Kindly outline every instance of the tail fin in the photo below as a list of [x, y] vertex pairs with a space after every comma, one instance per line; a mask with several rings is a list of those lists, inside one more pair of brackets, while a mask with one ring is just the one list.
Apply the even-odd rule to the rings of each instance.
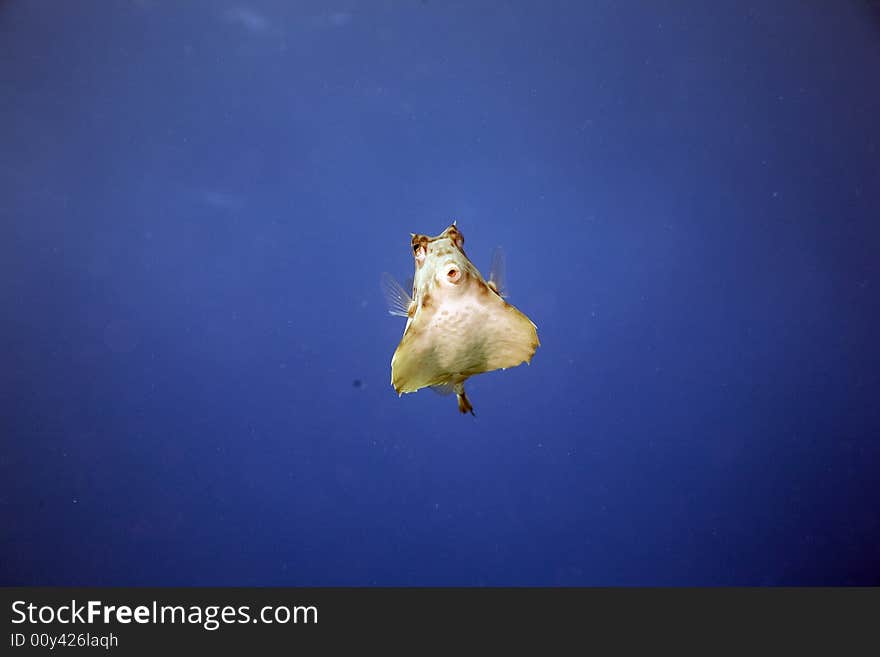
[[474, 410], [472, 405], [463, 389], [460, 393], [457, 393], [458, 406], [459, 410], [462, 414], [471, 413], [471, 415], [475, 416]]

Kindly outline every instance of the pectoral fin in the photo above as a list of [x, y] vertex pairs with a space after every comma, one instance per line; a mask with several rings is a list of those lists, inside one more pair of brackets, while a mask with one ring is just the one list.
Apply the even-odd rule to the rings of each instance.
[[410, 313], [413, 301], [411, 296], [397, 281], [394, 277], [387, 273], [382, 272], [381, 281], [382, 290], [388, 307], [389, 314], [404, 317], [408, 317]]
[[505, 274], [505, 259], [503, 249], [499, 246], [494, 251], [487, 283], [492, 290], [502, 297], [507, 297]]

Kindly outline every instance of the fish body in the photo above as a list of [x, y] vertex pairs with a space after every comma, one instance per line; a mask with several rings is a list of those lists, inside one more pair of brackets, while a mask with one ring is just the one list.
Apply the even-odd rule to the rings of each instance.
[[[463, 251], [464, 237], [454, 222], [436, 238], [414, 233], [411, 242], [415, 265], [411, 296], [393, 283], [386, 283], [386, 293], [392, 305], [392, 314], [405, 315], [407, 320], [402, 338], [391, 359], [391, 383], [400, 396], [429, 386], [442, 393], [455, 393], [461, 413], [474, 412], [464, 389], [464, 382], [473, 375], [530, 362], [539, 344], [536, 327], [529, 318], [503, 298], [500, 282], [493, 274], [487, 282]], [[501, 268], [493, 265], [493, 272]]]

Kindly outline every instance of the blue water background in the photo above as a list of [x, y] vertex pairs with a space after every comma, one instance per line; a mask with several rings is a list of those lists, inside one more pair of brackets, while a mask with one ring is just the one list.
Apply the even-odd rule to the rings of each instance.
[[[880, 25], [876, 3], [787, 0], [772, 2], [507, 2], [37, 1], [0, 5], [0, 583], [127, 585], [503, 585], [880, 584], [880, 224]], [[437, 234], [456, 218], [470, 256], [484, 270], [497, 244], [506, 250], [510, 300], [536, 322], [542, 344], [531, 365], [476, 377], [468, 385], [477, 416], [459, 416], [453, 399], [424, 391], [398, 398], [390, 386], [390, 361], [404, 322], [387, 314], [379, 285], [381, 272], [411, 276], [410, 232]]]

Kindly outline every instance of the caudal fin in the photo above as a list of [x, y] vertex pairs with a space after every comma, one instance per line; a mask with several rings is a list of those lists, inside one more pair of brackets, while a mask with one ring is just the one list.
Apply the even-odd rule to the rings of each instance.
[[463, 414], [470, 413], [475, 416], [474, 410], [465, 392], [463, 391], [457, 394], [458, 405], [459, 411]]

